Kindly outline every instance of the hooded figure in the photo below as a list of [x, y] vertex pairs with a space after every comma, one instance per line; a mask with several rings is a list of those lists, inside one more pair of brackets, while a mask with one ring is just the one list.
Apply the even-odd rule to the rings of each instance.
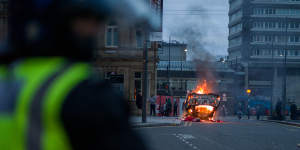
[[145, 149], [143, 143], [130, 128], [128, 120], [129, 116], [126, 102], [120, 94], [113, 91], [110, 85], [97, 77], [89, 62], [92, 61], [100, 24], [105, 23], [108, 17], [119, 12], [116, 7], [128, 8], [118, 0], [9, 0], [9, 33], [7, 51], [5, 51], [7, 62], [11, 64], [9, 68], [10, 79], [4, 83], [5, 87], [0, 89], [0, 93], [7, 93], [0, 95], [0, 141], [6, 144], [4, 148], [2, 144], [0, 149], [53, 150], [109, 149], [118, 150], [125, 149]]

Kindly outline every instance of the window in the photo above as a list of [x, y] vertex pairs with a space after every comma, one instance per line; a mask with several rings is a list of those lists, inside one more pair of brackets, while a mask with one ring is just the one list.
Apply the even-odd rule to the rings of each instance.
[[265, 22], [265, 28], [269, 29], [274, 28], [276, 28], [276, 23], [272, 22]]
[[255, 50], [254, 51], [254, 56], [259, 56], [260, 55], [260, 51], [261, 50], [257, 49]]
[[260, 15], [264, 14], [264, 9], [262, 8], [255, 8], [253, 13], [256, 15]]
[[232, 34], [242, 31], [242, 24], [238, 24], [234, 26], [229, 29], [230, 34]]
[[286, 23], [280, 22], [278, 27], [281, 28], [286, 28]]
[[118, 27], [114, 25], [109, 25], [108, 27], [107, 25], [106, 32], [106, 47], [118, 47], [119, 43], [119, 34]]
[[274, 36], [267, 35], [266, 37], [265, 35], [265, 42], [270, 42], [274, 41], [275, 37], [274, 39]]
[[263, 9], [265, 10], [265, 14], [269, 14], [268, 15], [272, 14], [272, 15], [276, 13], [276, 10], [272, 8], [267, 8], [269, 9]]
[[241, 17], [242, 17], [243, 13], [241, 10], [239, 11], [234, 14], [230, 16], [229, 20], [232, 21], [233, 21]]
[[298, 29], [299, 27], [299, 23], [293, 22], [291, 23], [289, 23], [289, 28], [292, 29]]
[[232, 47], [240, 45], [242, 42], [242, 38], [240, 37], [236, 37], [238, 38], [231, 39], [229, 42], [229, 47]]
[[295, 42], [295, 36], [290, 36], [289, 38], [289, 42]]
[[264, 36], [260, 35], [254, 35], [252, 40], [254, 41], [252, 42], [263, 42], [264, 40]]
[[298, 42], [299, 42], [299, 36], [289, 36], [289, 42], [293, 43]]
[[135, 72], [135, 78], [139, 78], [138, 79], [142, 77], [142, 73], [140, 72]]

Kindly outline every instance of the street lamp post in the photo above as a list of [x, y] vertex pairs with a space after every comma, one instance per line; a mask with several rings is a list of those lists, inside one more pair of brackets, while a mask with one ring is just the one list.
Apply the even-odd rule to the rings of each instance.
[[288, 27], [287, 17], [285, 17], [285, 43], [284, 58], [284, 64], [283, 79], [283, 93], [282, 114], [284, 120], [285, 118], [285, 112], [286, 110], [285, 111], [286, 103], [286, 89], [287, 91], [286, 87], [287, 73], [287, 47], [288, 37], [287, 33]]
[[[184, 60], [184, 57], [182, 57], [181, 62], [181, 76], [182, 74], [181, 81], [181, 91], [183, 91], [183, 82], [182, 78], [184, 77], [183, 70], [183, 61], [187, 60], [186, 59], [186, 57]], [[184, 51], [185, 56], [184, 54], [185, 58], [186, 56], [186, 54], [188, 50], [185, 48]]]
[[143, 89], [143, 95], [142, 93], [143, 97], [142, 110], [142, 122], [145, 123], [147, 122], [147, 117], [146, 119], [147, 115], [146, 106], [147, 101], [148, 89], [148, 42], [149, 42], [147, 38], [148, 38], [148, 31], [146, 31], [144, 45], [144, 72]]
[[168, 89], [167, 93], [168, 91], [168, 96], [170, 96], [170, 71], [171, 67], [170, 69], [171, 65], [171, 61], [170, 58], [171, 60], [170, 56], [171, 57], [170, 53], [171, 49], [171, 36], [169, 36], [169, 42], [168, 47], [169, 45], [168, 49], [169, 47], [168, 51], [169, 49], [168, 55], [169, 59], [168, 57], [168, 71], [167, 69], [168, 73], [168, 88], [167, 91]]
[[272, 54], [272, 71], [273, 77], [271, 91], [271, 97], [270, 112], [270, 116], [273, 116], [273, 103], [274, 95], [273, 97], [274, 93], [274, 87], [275, 75], [274, 60], [274, 43], [275, 37], [273, 34], [272, 39], [271, 54], [272, 52], [271, 56]]

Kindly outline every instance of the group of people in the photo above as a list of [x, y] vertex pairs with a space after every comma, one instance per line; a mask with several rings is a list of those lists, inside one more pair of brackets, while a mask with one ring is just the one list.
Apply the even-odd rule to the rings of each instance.
[[[157, 96], [153, 95], [151, 95], [151, 96], [148, 100], [150, 107], [150, 116], [155, 116], [157, 115], [156, 110], [158, 110], [161, 116], [170, 116], [172, 113], [173, 110], [173, 116], [178, 116], [178, 102], [176, 101], [175, 100], [173, 105], [170, 98], [168, 98], [164, 104], [160, 103], [158, 109], [157, 108]], [[142, 109], [143, 99], [143, 98], [140, 92], [138, 92], [138, 95], [136, 97], [136, 104], [137, 108], [141, 110]]]
[[[165, 104], [160, 104], [159, 107], [160, 112], [161, 116], [170, 116], [172, 112], [173, 111], [173, 113], [174, 111], [173, 116], [178, 116], [178, 105], [177, 101], [174, 101], [174, 105], [173, 106], [171, 102], [171, 99], [169, 98], [167, 99]], [[174, 107], [173, 108], [173, 109], [172, 111], [172, 106]]]
[[[268, 112], [264, 112], [264, 110], [263, 106], [259, 105], [257, 105], [253, 108], [251, 108], [248, 104], [246, 111], [247, 119], [250, 119], [252, 112], [253, 111], [255, 111], [256, 119], [259, 120], [260, 120], [260, 116]], [[241, 102], [240, 104], [239, 102], [237, 114], [239, 119], [241, 119], [243, 114], [243, 113], [242, 109], [243, 110]]]

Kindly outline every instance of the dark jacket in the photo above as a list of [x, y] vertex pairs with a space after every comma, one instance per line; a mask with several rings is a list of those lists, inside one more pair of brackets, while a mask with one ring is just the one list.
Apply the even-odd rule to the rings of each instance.
[[142, 109], [143, 98], [139, 93], [136, 97], [136, 106], [139, 108], [137, 109]]
[[131, 129], [128, 121], [129, 119], [129, 110], [126, 102], [121, 95], [113, 91], [112, 90], [110, 84], [103, 82], [99, 82], [91, 80], [89, 81], [85, 81], [74, 88], [65, 101], [62, 108], [61, 118], [66, 131], [69, 137], [74, 150], [108, 149], [113, 150], [141, 150], [145, 148], [137, 134]]

